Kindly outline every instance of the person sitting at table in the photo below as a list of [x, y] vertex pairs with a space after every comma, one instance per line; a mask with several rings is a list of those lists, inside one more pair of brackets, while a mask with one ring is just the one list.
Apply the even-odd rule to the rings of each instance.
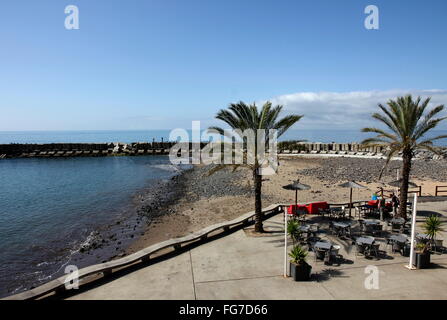
[[375, 201], [376, 200], [378, 199], [378, 195], [375, 193], [374, 192], [371, 199]]

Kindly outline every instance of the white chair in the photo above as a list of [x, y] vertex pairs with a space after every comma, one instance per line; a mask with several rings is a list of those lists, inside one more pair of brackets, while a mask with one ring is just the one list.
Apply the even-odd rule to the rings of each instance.
[[333, 256], [338, 256], [339, 252], [339, 251], [341, 248], [341, 246], [339, 245], [333, 245], [330, 253], [332, 257]]
[[329, 254], [330, 254], [331, 261], [336, 261], [338, 264], [339, 252], [340, 248], [341, 250], [341, 246], [339, 245], [333, 245], [331, 249]]

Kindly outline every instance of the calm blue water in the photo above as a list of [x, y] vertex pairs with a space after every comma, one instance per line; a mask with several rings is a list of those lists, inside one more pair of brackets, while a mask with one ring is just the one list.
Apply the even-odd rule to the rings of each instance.
[[[128, 143], [135, 142], [146, 142], [159, 141], [163, 138], [164, 141], [168, 141], [170, 130], [138, 130], [133, 131], [34, 131], [8, 132], [0, 131], [0, 144], [15, 143], [89, 143], [120, 142]], [[321, 142], [325, 143], [336, 142], [340, 143], [361, 142], [362, 140], [371, 136], [371, 134], [362, 133], [360, 130], [325, 130], [318, 129], [314, 130], [290, 130], [280, 137], [279, 141], [290, 140], [306, 140], [310, 142]], [[430, 137], [447, 134], [447, 130], [436, 130], [427, 135]], [[447, 145], [447, 139], [441, 140], [439, 145]]]
[[164, 156], [141, 156], [137, 157], [120, 157], [49, 159], [0, 159], [0, 296], [5, 295], [6, 291], [31, 283], [35, 279], [44, 280], [66, 263], [71, 254], [94, 230], [113, 223], [124, 215], [131, 204], [134, 194], [158, 180], [170, 177], [173, 173], [169, 171], [168, 158]]

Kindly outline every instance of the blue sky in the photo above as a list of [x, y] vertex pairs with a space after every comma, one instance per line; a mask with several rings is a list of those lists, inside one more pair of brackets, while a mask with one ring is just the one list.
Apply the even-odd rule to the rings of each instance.
[[[336, 116], [340, 126], [359, 127], [376, 105], [395, 95], [411, 92], [415, 94], [432, 95], [435, 103], [447, 103], [446, 70], [447, 0], [412, 1], [385, 0], [243, 1], [214, 0], [152, 1], [135, 0], [123, 1], [78, 0], [30, 1], [1, 1], [0, 8], [0, 115], [0, 130], [111, 130], [189, 128], [192, 120], [201, 120], [204, 126], [215, 124], [213, 117], [217, 110], [242, 99], [247, 102], [271, 100], [284, 104], [286, 113], [298, 112], [305, 115], [301, 126], [312, 129], [326, 127]], [[380, 9], [380, 30], [364, 29], [364, 8], [371, 3]], [[80, 30], [64, 29], [65, 5], [79, 6]]]

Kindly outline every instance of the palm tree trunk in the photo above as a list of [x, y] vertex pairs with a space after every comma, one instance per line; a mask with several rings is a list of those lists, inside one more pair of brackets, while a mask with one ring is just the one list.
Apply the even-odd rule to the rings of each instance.
[[258, 175], [258, 171], [256, 168], [254, 171], [253, 169], [253, 174], [255, 189], [255, 232], [264, 232], [262, 220], [263, 220], [262, 205], [261, 197], [262, 185], [262, 176]]
[[407, 210], [408, 191], [409, 187], [408, 185], [409, 183], [409, 178], [411, 169], [412, 153], [411, 151], [404, 151], [402, 157], [403, 157], [402, 178], [402, 183], [400, 191], [400, 203], [399, 212], [398, 216], [399, 216], [405, 219], [407, 218], [406, 212]]

